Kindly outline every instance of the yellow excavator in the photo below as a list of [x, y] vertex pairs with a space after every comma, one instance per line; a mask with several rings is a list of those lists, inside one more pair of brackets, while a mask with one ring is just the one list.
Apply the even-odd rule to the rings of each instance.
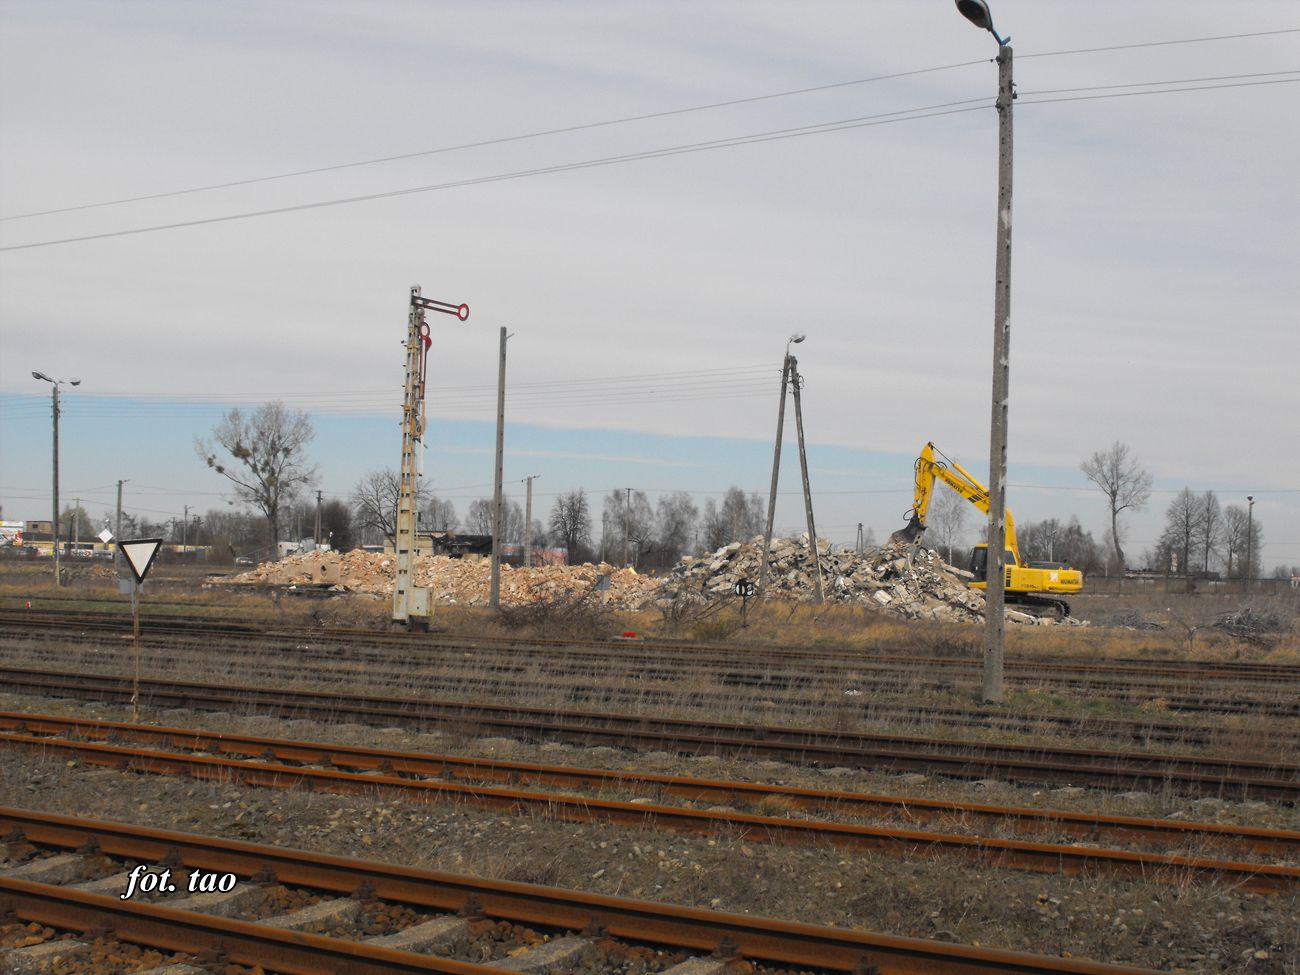
[[[1082, 591], [1084, 574], [1077, 570], [1051, 564], [1047, 566], [1025, 565], [1019, 551], [1012, 513], [1008, 507], [1005, 513], [1006, 537], [1006, 560], [1005, 598], [1007, 603], [1022, 606], [1039, 615], [1050, 613], [1064, 618], [1070, 614], [1070, 606], [1061, 595]], [[987, 515], [990, 503], [987, 489], [957, 462], [943, 455], [932, 442], [926, 444], [915, 464], [915, 495], [907, 526], [891, 535], [891, 541], [917, 543], [926, 529], [925, 521], [937, 478]], [[972, 550], [969, 568], [974, 577], [970, 588], [987, 589], [988, 545], [982, 542]]]

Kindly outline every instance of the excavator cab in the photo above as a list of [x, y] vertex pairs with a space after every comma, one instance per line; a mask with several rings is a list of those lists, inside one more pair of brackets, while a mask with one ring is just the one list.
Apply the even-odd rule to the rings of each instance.
[[[969, 569], [974, 576], [974, 582], [987, 582], [988, 547], [986, 543], [981, 543], [973, 548], [971, 553]], [[1019, 565], [1013, 550], [1007, 549], [1005, 553], [1005, 564], [1009, 567]]]

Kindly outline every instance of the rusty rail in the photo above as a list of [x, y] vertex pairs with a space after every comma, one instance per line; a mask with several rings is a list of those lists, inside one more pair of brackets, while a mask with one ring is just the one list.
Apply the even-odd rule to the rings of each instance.
[[826, 845], [922, 855], [945, 854], [976, 858], [997, 866], [1071, 875], [1094, 869], [1115, 875], [1185, 886], [1192, 878], [1224, 881], [1259, 894], [1289, 891], [1300, 879], [1300, 867], [1209, 859], [1201, 857], [999, 839], [954, 834], [695, 809], [427, 780], [402, 778], [394, 774], [375, 774], [300, 767], [265, 761], [250, 761], [0, 732], [0, 745], [76, 757], [87, 763], [114, 768], [285, 789], [303, 787], [322, 792], [369, 795], [384, 790], [469, 803], [514, 814], [527, 813], [569, 822], [602, 822], [696, 833], [722, 832], [755, 842]]
[[[233, 873], [245, 878], [268, 874], [285, 883], [348, 895], [366, 883], [378, 898], [441, 911], [459, 912], [574, 931], [600, 929], [615, 937], [708, 952], [728, 943], [744, 959], [776, 965], [800, 965], [847, 973], [874, 963], [886, 975], [939, 975], [943, 973], [1046, 975], [1153, 975], [1146, 969], [830, 928], [773, 919], [679, 907], [510, 882], [488, 880], [169, 831], [0, 807], [0, 827], [10, 839], [75, 851], [93, 840], [105, 855], [158, 863], [173, 850], [184, 866]], [[27, 918], [47, 908], [39, 885], [0, 880], [0, 904]], [[82, 911], [72, 926], [89, 926], [89, 911], [100, 906], [118, 908], [112, 926], [122, 929], [126, 902], [84, 894], [76, 898]], [[154, 920], [153, 938], [173, 915], [199, 916], [133, 903], [128, 909]], [[478, 975], [478, 967], [427, 968], [408, 971], [444, 971]], [[295, 944], [311, 937], [296, 932], [289, 936]], [[445, 961], [427, 959], [426, 965], [448, 965]], [[225, 922], [228, 931], [242, 922]]]
[[1300, 831], [1200, 822], [973, 803], [771, 785], [753, 782], [578, 767], [357, 746], [32, 713], [0, 711], [0, 731], [22, 734], [75, 736], [117, 743], [128, 741], [249, 758], [273, 758], [283, 763], [330, 766], [343, 769], [520, 785], [527, 784], [588, 792], [604, 790], [673, 797], [692, 802], [756, 805], [769, 802], [786, 807], [839, 815], [888, 815], [915, 823], [955, 818], [1026, 832], [1062, 832], [1093, 839], [1161, 845], [1190, 842], [1274, 857], [1300, 856]]
[[[694, 752], [727, 752], [807, 763], [918, 771], [970, 779], [998, 775], [1013, 781], [1169, 788], [1194, 794], [1265, 798], [1294, 803], [1300, 796], [1300, 765], [1119, 751], [1104, 751], [841, 732], [825, 729], [747, 726], [613, 714], [368, 695], [358, 696], [226, 685], [220, 688], [185, 682], [146, 680], [140, 683], [143, 701], [157, 707], [194, 707], [244, 711], [251, 707], [274, 710], [282, 715], [385, 724], [427, 725], [587, 744], [610, 744]], [[0, 667], [0, 684], [28, 691], [96, 700], [129, 701], [130, 682], [112, 676]]]

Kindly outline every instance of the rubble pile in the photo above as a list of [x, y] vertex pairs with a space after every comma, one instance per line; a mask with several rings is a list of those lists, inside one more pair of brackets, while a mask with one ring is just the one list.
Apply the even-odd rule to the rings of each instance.
[[[891, 614], [906, 618], [957, 622], [982, 620], [985, 600], [982, 592], [968, 588], [970, 573], [947, 565], [935, 551], [893, 542], [860, 555], [853, 552], [833, 552], [828, 541], [819, 538], [818, 551], [826, 602], [872, 603]], [[687, 598], [713, 599], [733, 595], [740, 581], [758, 582], [763, 538], [757, 535], [749, 544], [733, 543], [703, 557], [682, 559], [661, 588], [660, 599]], [[768, 593], [773, 597], [807, 601], [815, 598], [814, 564], [805, 534], [799, 539], [773, 539], [769, 560]], [[1009, 621], [1028, 623], [1049, 623], [1054, 621], [1011, 610], [1006, 613]]]
[[[505, 606], [571, 599], [590, 592], [588, 598], [612, 609], [637, 609], [653, 598], [659, 582], [628, 569], [586, 564], [574, 566], [501, 567], [501, 604]], [[396, 556], [355, 550], [346, 553], [312, 552], [290, 556], [221, 581], [225, 584], [327, 587], [336, 592], [359, 592], [391, 597], [396, 573]], [[481, 557], [454, 558], [441, 556], [418, 556], [415, 571], [415, 585], [432, 589], [435, 601], [444, 605], [487, 606], [490, 592], [490, 561]], [[609, 588], [592, 591], [601, 576], [610, 576]]]

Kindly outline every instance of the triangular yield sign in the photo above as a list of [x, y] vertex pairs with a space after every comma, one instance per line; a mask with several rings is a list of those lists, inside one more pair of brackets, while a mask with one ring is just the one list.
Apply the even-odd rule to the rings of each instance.
[[162, 538], [129, 540], [119, 542], [119, 548], [126, 560], [137, 582], [143, 582], [162, 543]]

